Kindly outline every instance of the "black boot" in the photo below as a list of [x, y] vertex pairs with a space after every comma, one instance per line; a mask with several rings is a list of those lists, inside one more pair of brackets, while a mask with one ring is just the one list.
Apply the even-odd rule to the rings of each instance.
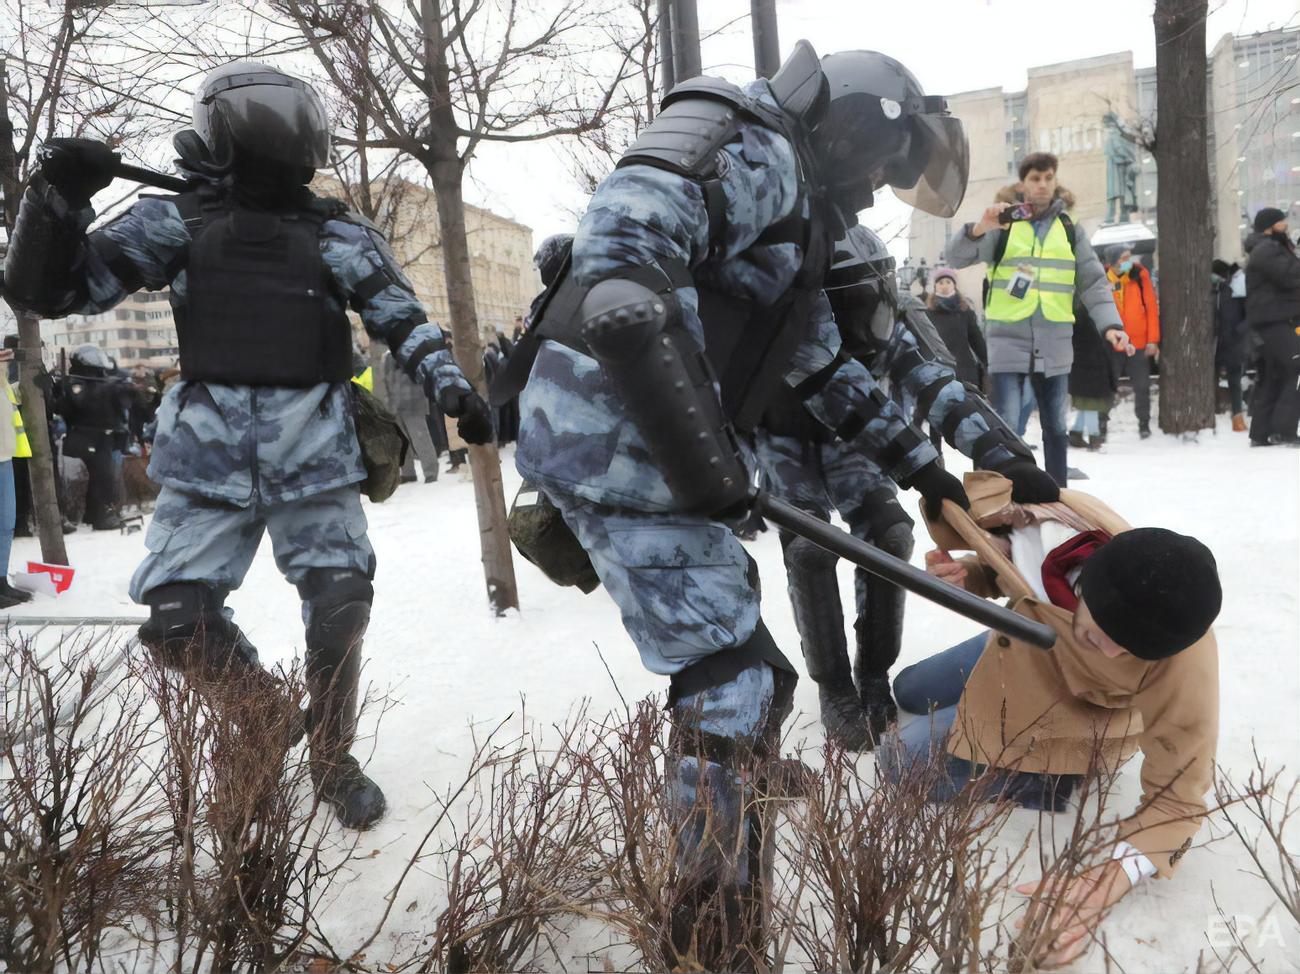
[[[878, 741], [888, 727], [897, 722], [897, 708], [893, 699], [888, 674], [900, 653], [905, 599], [905, 591], [874, 576], [864, 573], [858, 580], [864, 589], [862, 600], [863, 612], [855, 622], [856, 648], [856, 678], [861, 705], [866, 715], [873, 740]], [[911, 520], [892, 524], [874, 540], [879, 548], [904, 560], [910, 559], [913, 543]]]
[[30, 593], [13, 587], [7, 580], [0, 580], [0, 608], [9, 608], [30, 601], [32, 597]]
[[1082, 431], [1070, 430], [1067, 435], [1068, 444], [1071, 448], [1078, 449], [1084, 449], [1086, 445]]
[[362, 638], [370, 617], [371, 583], [358, 573], [316, 569], [299, 588], [309, 606], [307, 637], [307, 674], [310, 697], [310, 737], [311, 773], [318, 797], [332, 807], [343, 827], [362, 830], [372, 827], [386, 812], [386, 801], [381, 789], [363, 773], [357, 760], [349, 753], [355, 736], [360, 675]]
[[871, 749], [872, 739], [866, 717], [855, 693], [844, 627], [844, 618], [836, 575], [837, 557], [806, 540], [782, 532], [789, 593], [808, 674], [818, 685], [821, 719], [827, 738], [845, 749], [857, 751]]

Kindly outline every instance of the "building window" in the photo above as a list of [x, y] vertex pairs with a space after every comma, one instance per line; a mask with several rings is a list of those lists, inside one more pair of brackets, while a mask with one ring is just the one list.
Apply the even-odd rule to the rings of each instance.
[[134, 320], [139, 321], [143, 321], [147, 320], [147, 313], [144, 311], [138, 310], [133, 312]]
[[125, 320], [130, 320], [131, 316], [131, 312], [128, 310], [119, 308], [115, 310], [115, 318], [120, 321]]

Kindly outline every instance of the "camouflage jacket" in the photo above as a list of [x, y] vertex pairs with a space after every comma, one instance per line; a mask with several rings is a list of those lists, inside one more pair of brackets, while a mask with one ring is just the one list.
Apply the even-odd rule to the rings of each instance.
[[[347, 383], [322, 383], [306, 388], [259, 387], [180, 381], [169, 390], [159, 408], [149, 476], [160, 484], [241, 506], [291, 501], [365, 479]], [[326, 300], [338, 303], [351, 299], [359, 283], [380, 269], [388, 273], [388, 284], [359, 305], [359, 313], [369, 334], [381, 340], [405, 330], [404, 323], [418, 323], [393, 354], [404, 364], [425, 340], [443, 340], [439, 328], [428, 323], [422, 306], [381, 235], [363, 222], [337, 219], [324, 222], [320, 237], [321, 254], [335, 284]], [[170, 285], [174, 300], [185, 294], [186, 274], [183, 265], [169, 281], [168, 266], [184, 262], [191, 237], [176, 207], [165, 198], [142, 198], [122, 215], [89, 235], [109, 237], [134, 267], [145, 288], [155, 291]], [[127, 297], [129, 289], [92, 247], [82, 243], [64, 304], [55, 315], [100, 313]], [[445, 345], [422, 359], [417, 377], [426, 390], [471, 389]], [[84, 231], [95, 217], [90, 207], [71, 212], [53, 187], [32, 185], [23, 204], [45, 206], [50, 219], [69, 221]]]
[[[722, 149], [721, 179], [726, 200], [724, 229], [710, 252], [708, 211], [700, 185], [689, 178], [646, 165], [627, 165], [616, 170], [599, 185], [579, 226], [573, 247], [572, 266], [579, 284], [590, 286], [620, 270], [672, 259], [689, 264], [696, 280], [747, 300], [771, 304], [789, 288], [802, 262], [798, 244], [756, 242], [765, 230], [808, 204], [798, 191], [796, 150], [782, 135], [756, 123], [742, 123], [735, 138]], [[650, 511], [671, 511], [674, 501], [637, 428], [626, 417], [617, 393], [594, 360], [555, 342], [544, 342], [520, 400], [521, 424], [516, 466], [532, 482], [600, 504]], [[844, 361], [806, 405], [818, 419], [839, 430], [857, 415], [850, 446], [880, 459], [898, 478], [904, 478], [938, 457], [930, 443], [908, 428], [901, 410], [879, 390], [867, 369], [856, 361]], [[840, 337], [824, 295], [815, 309], [786, 381], [793, 385], [827, 368], [839, 355]], [[704, 347], [695, 289], [676, 290], [685, 329]], [[748, 96], [776, 105], [766, 81], [759, 80], [746, 89]]]

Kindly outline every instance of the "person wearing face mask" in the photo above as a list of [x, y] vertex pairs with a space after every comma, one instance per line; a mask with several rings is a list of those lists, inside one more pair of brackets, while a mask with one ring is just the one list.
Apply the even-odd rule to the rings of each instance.
[[1249, 435], [1252, 446], [1300, 446], [1296, 425], [1300, 417], [1300, 259], [1289, 236], [1285, 212], [1275, 208], [1263, 208], [1254, 218], [1255, 233], [1246, 240], [1246, 317], [1261, 341], [1265, 378], [1252, 399], [1252, 414]]
[[[1222, 590], [1214, 556], [1201, 541], [1161, 528], [1133, 528], [1095, 497], [1065, 489], [1056, 504], [1016, 504], [1005, 478], [979, 470], [965, 477], [970, 513], [945, 504], [943, 518], [927, 524], [938, 550], [927, 553], [928, 571], [981, 597], [1009, 597], [1017, 612], [1051, 626], [1059, 636], [1052, 650], [1041, 651], [995, 631], [983, 633], [901, 671], [893, 684], [900, 709], [918, 715], [876, 749], [882, 772], [895, 777], [914, 764], [940, 762], [930, 799], [945, 802], [967, 787], [1031, 808], [1061, 812], [1084, 774], [1112, 772], [1140, 750], [1141, 798], [1134, 813], [1120, 820], [1111, 860], [1077, 876], [1061, 890], [1057, 935], [1037, 960], [1044, 967], [1063, 965], [1086, 950], [1104, 913], [1147, 876], [1171, 877], [1208, 812], [1204, 796], [1213, 785], [1219, 709], [1218, 652], [1212, 625], [1222, 606]], [[954, 561], [952, 550], [974, 552]]]
[[1107, 276], [1115, 303], [1127, 334], [1136, 354], [1114, 353], [1115, 367], [1118, 376], [1128, 375], [1133, 385], [1140, 438], [1145, 439], [1150, 436], [1150, 380], [1151, 360], [1157, 357], [1160, 337], [1158, 304], [1155, 289], [1149, 272], [1134, 256], [1128, 245], [1114, 245], [1105, 251]]
[[959, 381], [983, 389], [988, 367], [988, 351], [978, 318], [971, 304], [958, 290], [955, 271], [944, 266], [933, 273], [933, 290], [927, 302], [927, 314], [955, 362], [954, 370]]

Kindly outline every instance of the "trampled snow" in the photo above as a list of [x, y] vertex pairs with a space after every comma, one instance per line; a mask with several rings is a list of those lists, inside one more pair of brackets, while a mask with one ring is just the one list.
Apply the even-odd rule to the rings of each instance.
[[[390, 698], [373, 747], [367, 771], [384, 787], [391, 807], [384, 822], [360, 839], [361, 857], [323, 915], [332, 940], [344, 953], [373, 929], [388, 892], [427, 827], [431, 792], [464, 773], [471, 755], [471, 727], [480, 736], [523, 707], [540, 727], [562, 722], [585, 697], [596, 714], [620, 708], [619, 692], [629, 700], [666, 691], [665, 681], [643, 670], [607, 595], [557, 588], [523, 559], [516, 559], [521, 609], [494, 619], [485, 598], [471, 482], [446, 472], [437, 483], [405, 485], [388, 503], [369, 506], [370, 536], [378, 557], [374, 614], [367, 638], [365, 676], [372, 693]], [[1139, 442], [1129, 406], [1120, 407], [1104, 453], [1071, 452], [1070, 460], [1091, 478], [1071, 485], [1100, 497], [1134, 525], [1157, 525], [1196, 535], [1213, 548], [1226, 593], [1217, 631], [1221, 655], [1220, 765], [1241, 779], [1253, 768], [1253, 748], [1272, 765], [1300, 769], [1300, 534], [1300, 450], [1248, 448], [1246, 434], [1233, 434], [1222, 416], [1217, 431], [1189, 444], [1160, 434]], [[1300, 962], [1300, 929], [1277, 908], [1238, 841], [1217, 821], [1204, 827], [1173, 881], [1148, 880], [1119, 906], [1104, 928], [1109, 949], [1122, 970], [1193, 971], [1200, 954], [1228, 946], [1225, 921], [1235, 919], [1265, 970], [1295, 970]], [[56, 599], [41, 598], [12, 615], [145, 616], [126, 596], [128, 578], [145, 551], [143, 534], [92, 533], [84, 527], [67, 540], [77, 577], [71, 590]], [[229, 598], [238, 620], [268, 662], [302, 655], [303, 637], [297, 595], [278, 573], [265, 539], [242, 588]], [[749, 547], [762, 569], [765, 619], [778, 642], [795, 661], [799, 653], [776, 532], [768, 531]], [[976, 625], [911, 596], [901, 666], [941, 650], [978, 631]], [[438, 898], [436, 880], [416, 874], [404, 888], [384, 937], [426, 921]], [[798, 688], [792, 739], [815, 747], [821, 740], [815, 684], [804, 678]], [[1115, 809], [1127, 811], [1138, 794], [1137, 758], [1125, 767]], [[1036, 814], [1017, 811], [1009, 824], [1009, 845], [1037, 826]], [[589, 945], [577, 934], [568, 945], [569, 969], [587, 970]], [[39, 552], [33, 539], [17, 539], [11, 563], [16, 570]], [[842, 564], [839, 577], [845, 606], [852, 606], [852, 572]], [[1106, 961], [1096, 947], [1075, 969], [1098, 970]], [[505, 476], [508, 499], [519, 482], [507, 450]], [[921, 565], [929, 540], [918, 527], [914, 563]], [[363, 716], [363, 734], [373, 732], [378, 707]], [[948, 450], [950, 470], [970, 467]], [[916, 495], [904, 500], [915, 516]]]

